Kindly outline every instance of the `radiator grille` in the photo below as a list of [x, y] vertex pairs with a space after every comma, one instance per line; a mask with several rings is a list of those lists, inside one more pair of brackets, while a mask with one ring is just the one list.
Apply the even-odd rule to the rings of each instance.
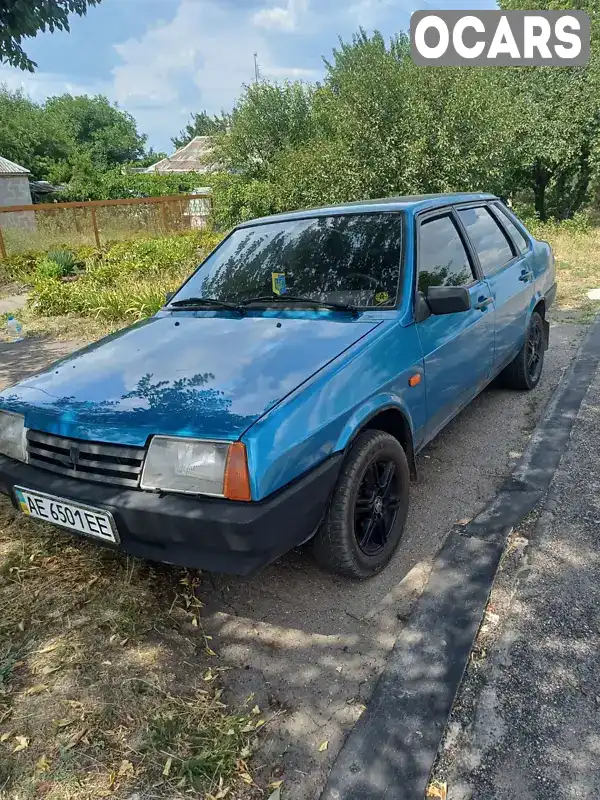
[[145, 448], [125, 446], [77, 440], [51, 435], [30, 429], [27, 433], [28, 460], [31, 465], [74, 478], [131, 487], [138, 487], [145, 454]]

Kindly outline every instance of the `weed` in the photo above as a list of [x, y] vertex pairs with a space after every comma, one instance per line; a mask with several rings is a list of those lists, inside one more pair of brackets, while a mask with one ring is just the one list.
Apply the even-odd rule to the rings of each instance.
[[73, 314], [92, 317], [110, 322], [133, 321], [153, 314], [164, 305], [166, 293], [175, 290], [220, 238], [204, 231], [174, 236], [116, 244], [105, 250], [97, 251], [88, 257], [85, 270], [75, 282], [63, 283], [55, 268], [44, 266], [35, 273], [31, 307], [38, 316], [51, 316]]

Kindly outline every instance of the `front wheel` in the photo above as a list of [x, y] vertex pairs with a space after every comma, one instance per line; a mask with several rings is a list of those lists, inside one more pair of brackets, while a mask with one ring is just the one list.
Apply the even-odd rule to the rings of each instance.
[[532, 390], [537, 386], [542, 373], [546, 343], [546, 337], [543, 320], [538, 312], [534, 312], [531, 317], [523, 346], [515, 358], [504, 370], [501, 376], [503, 383], [510, 388], [524, 390]]
[[317, 562], [329, 571], [355, 578], [367, 578], [379, 572], [391, 559], [401, 540], [408, 512], [410, 475], [406, 455], [398, 440], [384, 431], [369, 430], [360, 434], [346, 456], [327, 514], [314, 540], [313, 548]]

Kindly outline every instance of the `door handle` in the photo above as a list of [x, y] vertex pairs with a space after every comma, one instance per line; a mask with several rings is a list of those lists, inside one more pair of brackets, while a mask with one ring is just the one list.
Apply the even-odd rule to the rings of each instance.
[[482, 311], [485, 311], [488, 306], [493, 302], [493, 298], [491, 296], [486, 298], [482, 296], [478, 300], [477, 304], [475, 305], [475, 309]]
[[519, 281], [524, 282], [528, 282], [534, 278], [534, 274], [532, 271], [528, 270], [524, 270], [519, 277]]

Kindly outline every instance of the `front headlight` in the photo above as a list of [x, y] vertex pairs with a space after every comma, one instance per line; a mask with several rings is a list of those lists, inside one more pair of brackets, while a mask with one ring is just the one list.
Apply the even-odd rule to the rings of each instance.
[[27, 430], [24, 424], [24, 418], [22, 415], [4, 411], [0, 411], [0, 454], [25, 462], [27, 461], [27, 445], [26, 436]]
[[141, 489], [160, 490], [196, 494], [223, 496], [227, 459], [231, 443], [159, 436], [154, 436], [151, 441], [146, 458], [141, 481]]

